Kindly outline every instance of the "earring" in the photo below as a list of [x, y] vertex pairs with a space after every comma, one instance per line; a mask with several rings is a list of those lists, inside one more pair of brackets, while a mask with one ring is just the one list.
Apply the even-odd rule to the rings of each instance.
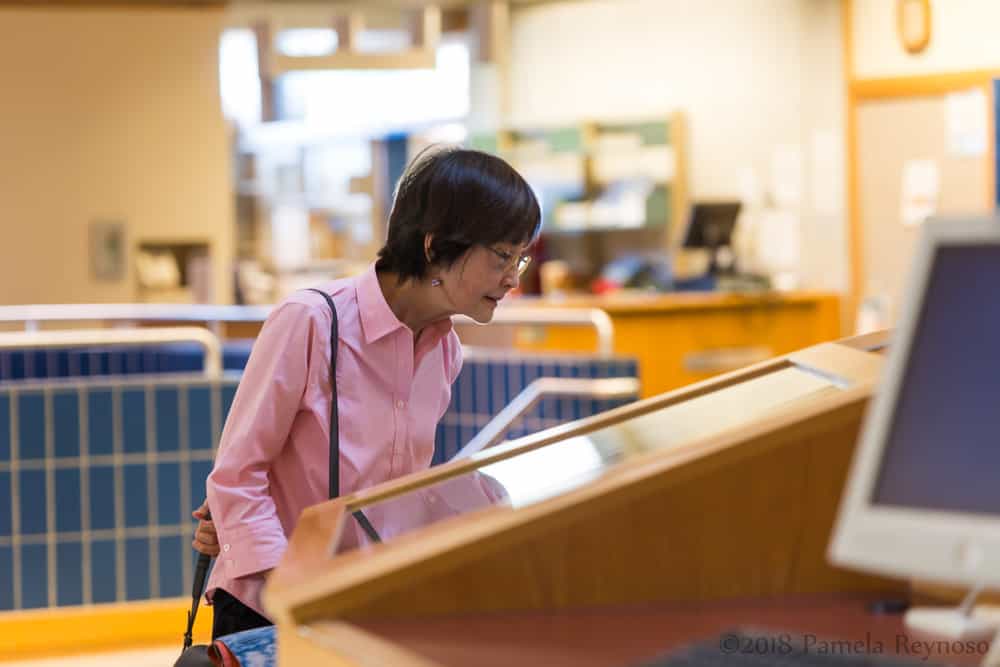
[[436, 278], [432, 279], [431, 284], [433, 286], [440, 286], [442, 283], [441, 279]]

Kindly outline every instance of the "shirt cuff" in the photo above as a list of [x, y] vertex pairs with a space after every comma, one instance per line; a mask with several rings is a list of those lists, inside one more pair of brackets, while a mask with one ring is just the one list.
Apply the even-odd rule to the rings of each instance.
[[238, 578], [272, 569], [278, 564], [287, 547], [287, 539], [279, 527], [265, 526], [247, 526], [220, 533], [220, 553], [215, 566], [222, 568], [222, 572], [226, 578]]

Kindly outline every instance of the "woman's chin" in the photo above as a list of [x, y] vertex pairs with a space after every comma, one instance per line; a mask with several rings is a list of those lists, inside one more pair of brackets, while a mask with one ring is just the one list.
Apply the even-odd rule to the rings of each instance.
[[477, 323], [482, 324], [488, 324], [492, 321], [498, 302], [486, 298], [482, 298], [475, 308], [471, 308], [467, 312], [463, 313]]

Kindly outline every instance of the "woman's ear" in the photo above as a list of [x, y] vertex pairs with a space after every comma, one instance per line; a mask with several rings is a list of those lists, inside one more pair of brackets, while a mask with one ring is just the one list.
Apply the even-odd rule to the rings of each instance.
[[425, 257], [428, 264], [433, 264], [433, 254], [431, 250], [431, 247], [433, 239], [433, 234], [429, 233], [425, 235], [424, 242], [424, 247]]

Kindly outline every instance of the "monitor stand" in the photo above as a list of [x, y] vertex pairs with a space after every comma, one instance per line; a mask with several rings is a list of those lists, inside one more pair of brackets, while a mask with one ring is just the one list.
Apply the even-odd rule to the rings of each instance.
[[957, 607], [915, 607], [908, 610], [903, 618], [906, 628], [930, 635], [955, 640], [989, 640], [1000, 630], [1000, 618], [991, 617], [987, 618], [974, 615], [974, 604], [977, 597], [985, 588], [981, 585], [976, 585]]
[[989, 650], [981, 662], [979, 667], [1000, 667], [1000, 631], [998, 631], [991, 643]]

